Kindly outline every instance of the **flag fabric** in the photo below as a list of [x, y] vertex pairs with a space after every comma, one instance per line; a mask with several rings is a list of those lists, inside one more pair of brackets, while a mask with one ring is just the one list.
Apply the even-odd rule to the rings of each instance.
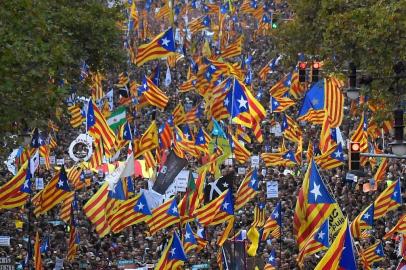
[[303, 121], [308, 121], [317, 124], [322, 124], [324, 117], [325, 113], [329, 114], [331, 127], [334, 128], [340, 125], [343, 119], [344, 97], [340, 89], [340, 82], [333, 78], [327, 78], [322, 80], [321, 80], [314, 84], [312, 86], [306, 94], [303, 100], [302, 106], [300, 110], [298, 120]]
[[62, 202], [59, 214], [59, 218], [65, 222], [66, 223], [68, 223], [70, 220], [72, 212], [72, 204], [74, 200], [75, 196], [75, 195], [73, 192], [71, 195]]
[[[195, 252], [199, 252], [199, 250], [205, 246], [206, 242], [207, 241], [198, 241], [199, 237], [194, 233], [189, 223], [186, 223], [185, 229], [185, 233], [183, 239], [183, 246], [186, 254], [187, 254], [194, 249], [197, 251]], [[203, 247], [202, 245], [203, 243]]]
[[344, 154], [341, 143], [333, 146], [324, 153], [320, 155], [315, 157], [314, 159], [317, 165], [321, 168], [326, 170], [335, 168], [343, 165], [344, 163]]
[[281, 56], [279, 56], [277, 57], [272, 59], [260, 70], [258, 74], [261, 80], [263, 81], [267, 80], [266, 79], [267, 74], [275, 70], [276, 67], [279, 63], [281, 59]]
[[340, 269], [351, 270], [357, 270], [357, 265], [354, 252], [353, 240], [352, 239], [348, 224], [348, 220], [346, 219], [338, 234], [328, 250], [323, 257], [319, 262], [315, 268], [315, 270], [336, 270]]
[[187, 257], [184, 250], [181, 242], [176, 231], [174, 231], [171, 238], [168, 243], [166, 247], [162, 253], [160, 260], [159, 260], [154, 269], [157, 270], [166, 270], [179, 269], [183, 265], [186, 260], [187, 262]]
[[95, 227], [96, 232], [98, 233], [99, 237], [103, 237], [110, 232], [110, 227], [107, 220], [106, 213], [105, 209], [109, 200], [108, 195], [108, 184], [106, 181], [99, 189], [88, 201], [83, 207], [83, 211], [90, 221]]
[[15, 176], [9, 181], [0, 187], [0, 209], [8, 209], [23, 206], [26, 202], [31, 192], [31, 178], [32, 178], [30, 170], [29, 161], [26, 161], [20, 168]]
[[285, 76], [273, 86], [271, 88], [269, 91], [270, 95], [275, 98], [282, 98], [289, 90], [291, 86], [291, 82], [292, 74], [290, 73]]
[[282, 122], [281, 129], [285, 138], [297, 143], [302, 139], [302, 131], [300, 127], [296, 121], [288, 115], [284, 114], [282, 120]]
[[202, 16], [198, 18], [195, 19], [188, 24], [188, 27], [191, 33], [193, 34], [200, 31], [204, 30], [206, 28], [210, 27], [211, 21], [209, 16], [207, 14], [206, 16]]
[[169, 27], [169, 29], [161, 33], [154, 38], [150, 43], [141, 45], [138, 49], [136, 59], [136, 63], [138, 67], [149, 61], [156, 59], [165, 57], [175, 52], [176, 50], [174, 39], [173, 29]]
[[248, 171], [238, 190], [237, 191], [235, 203], [235, 210], [239, 210], [240, 209], [253, 198], [255, 197], [259, 190], [259, 182], [258, 173], [256, 168], [255, 168]]
[[127, 200], [121, 204], [113, 215], [111, 219], [110, 225], [113, 233], [118, 233], [130, 226], [143, 222], [147, 220], [151, 217], [152, 213], [149, 208], [147, 200], [144, 194], [140, 194]]
[[264, 270], [276, 270], [278, 266], [276, 254], [274, 249], [272, 249], [269, 255], [268, 260], [267, 260], [265, 265]]
[[260, 234], [255, 226], [250, 226], [252, 227], [248, 230], [247, 235], [248, 240], [252, 243], [250, 245], [247, 249], [247, 252], [248, 256], [253, 257], [254, 257], [257, 255], [257, 251], [260, 239]]
[[40, 193], [39, 205], [37, 205], [33, 213], [37, 216], [44, 214], [51, 209], [64, 200], [71, 196], [73, 192], [71, 190], [69, 186], [68, 180], [65, 169], [63, 165], [62, 168], [56, 173], [52, 179], [48, 184]]
[[336, 201], [332, 198], [319, 173], [317, 166], [313, 160], [312, 160], [309, 165], [303, 181], [302, 187], [299, 191], [294, 216], [294, 233], [300, 250], [301, 250], [314, 229], [318, 227], [326, 220], [337, 205]]
[[220, 55], [220, 57], [224, 58], [230, 58], [235, 57], [241, 55], [242, 51], [243, 41], [243, 36], [239, 36], [235, 41], [227, 46], [227, 47], [223, 49]]
[[159, 169], [157, 177], [152, 188], [152, 189], [160, 194], [164, 195], [169, 186], [174, 182], [175, 178], [179, 173], [187, 164], [187, 160], [183, 158], [177, 156], [174, 151], [171, 151], [167, 157], [165, 162], [161, 168]]
[[270, 234], [272, 234], [276, 239], [277, 237], [275, 236], [280, 236], [280, 229], [282, 225], [281, 204], [282, 203], [278, 202], [270, 216], [265, 223], [263, 230], [262, 237], [262, 241], [266, 241], [269, 235]]
[[141, 87], [139, 89], [139, 93], [143, 95], [143, 98], [144, 96], [150, 105], [155, 106], [161, 110], [165, 108], [168, 103], [169, 99], [163, 91], [157, 87], [151, 79], [145, 76], [144, 76]]
[[79, 233], [76, 228], [76, 225], [74, 220], [72, 220], [70, 227], [70, 235], [68, 244], [67, 259], [67, 260], [71, 262], [74, 261], [78, 250], [80, 240]]
[[304, 261], [305, 257], [309, 256], [318, 252], [326, 249], [330, 247], [329, 238], [329, 219], [326, 219], [322, 225], [316, 230], [312, 233], [312, 235], [308, 240], [300, 251], [297, 260], [299, 265], [303, 266]]
[[176, 198], [172, 198], [158, 207], [152, 210], [152, 216], [147, 222], [149, 229], [150, 235], [154, 234], [158, 231], [180, 222], [178, 207], [177, 203]]
[[323, 154], [324, 153], [327, 152], [328, 149], [332, 147], [335, 143], [331, 135], [330, 120], [330, 118], [328, 114], [326, 113], [323, 120], [322, 127], [320, 134], [320, 137], [319, 148]]
[[251, 225], [251, 227], [262, 227], [264, 226], [266, 221], [265, 218], [265, 204], [263, 203], [259, 203], [255, 205], [254, 210], [254, 216], [253, 221]]
[[362, 232], [366, 230], [371, 229], [374, 224], [374, 204], [371, 204], [358, 215], [351, 224], [350, 227], [352, 235], [355, 238], [362, 238]]
[[361, 260], [365, 269], [372, 269], [372, 264], [384, 260], [384, 249], [382, 244], [380, 240], [378, 242], [365, 249], [360, 252]]
[[282, 112], [286, 110], [295, 104], [295, 102], [289, 98], [285, 97], [273, 97], [271, 96], [270, 98], [271, 112]]
[[389, 167], [389, 163], [387, 158], [382, 158], [382, 159], [377, 170], [376, 171], [373, 179], [374, 179], [376, 184], [384, 180], [387, 171]]
[[216, 198], [195, 211], [195, 214], [198, 221], [200, 225], [208, 226], [212, 223], [216, 215], [218, 214], [227, 194], [229, 193], [229, 189], [227, 189], [221, 193], [221, 195]]
[[235, 156], [235, 158], [238, 162], [242, 164], [246, 163], [249, 159], [251, 155], [251, 154], [239, 141], [236, 137], [230, 134], [231, 140], [231, 148]]
[[88, 133], [92, 136], [96, 144], [101, 140], [102, 140], [105, 148], [109, 150], [115, 146], [116, 138], [114, 133], [109, 126], [106, 121], [106, 120], [97, 107], [93, 104], [92, 100], [89, 100], [87, 113], [86, 118], [86, 125]]
[[400, 217], [397, 223], [391, 230], [387, 232], [383, 238], [386, 239], [391, 238], [394, 233], [403, 234], [405, 235], [406, 233], [406, 214], [404, 214], [404, 215]]
[[233, 173], [229, 173], [229, 174], [224, 175], [214, 181], [210, 182], [207, 182], [204, 188], [204, 201], [206, 204], [218, 197], [222, 195], [222, 193], [230, 188], [232, 188], [234, 178], [234, 174]]
[[135, 139], [134, 142], [134, 158], [136, 158], [148, 151], [151, 151], [159, 147], [158, 132], [158, 130], [155, 119], [150, 125], [148, 128], [141, 137], [140, 139]]
[[159, 131], [159, 136], [161, 147], [162, 148], [167, 149], [171, 147], [173, 136], [173, 131], [168, 122], [167, 122], [163, 124], [158, 131]]
[[206, 174], [206, 170], [204, 170], [198, 174], [196, 181], [194, 179], [193, 174], [194, 173], [190, 172], [188, 184], [185, 195], [182, 199], [179, 204], [179, 211], [182, 225], [190, 220], [194, 219], [194, 215], [195, 211], [204, 201], [204, 194], [203, 190], [205, 181]]
[[34, 265], [35, 269], [42, 269], [42, 260], [40, 247], [40, 243], [39, 232], [36, 232], [36, 234], [34, 246]]
[[126, 108], [122, 106], [121, 106], [111, 113], [110, 117], [107, 119], [107, 123], [112, 130], [116, 130], [121, 126], [126, 123]]
[[85, 119], [82, 114], [80, 107], [78, 104], [74, 104], [74, 105], [68, 107], [68, 110], [71, 117], [70, 123], [73, 128], [77, 128], [77, 127], [81, 126], [81, 125]]
[[395, 181], [390, 185], [375, 199], [374, 204], [374, 218], [375, 220], [380, 218], [386, 215], [386, 213], [399, 207], [402, 203], [402, 196], [400, 183], [400, 179], [396, 181]]
[[101, 73], [97, 71], [98, 72], [92, 72], [90, 73], [91, 77], [90, 76], [91, 82], [91, 93], [92, 99], [93, 101], [97, 101], [103, 98], [104, 96], [103, 90], [102, 87], [102, 80], [104, 80], [105, 79]]

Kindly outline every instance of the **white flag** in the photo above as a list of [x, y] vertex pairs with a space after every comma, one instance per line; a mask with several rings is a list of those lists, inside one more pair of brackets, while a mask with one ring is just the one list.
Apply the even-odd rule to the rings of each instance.
[[164, 84], [167, 88], [171, 83], [171, 75], [170, 70], [168, 65], [167, 68], [166, 75], [165, 79]]
[[30, 169], [31, 175], [35, 175], [34, 174], [38, 167], [40, 162], [39, 154], [39, 150], [37, 150], [34, 155], [30, 158]]

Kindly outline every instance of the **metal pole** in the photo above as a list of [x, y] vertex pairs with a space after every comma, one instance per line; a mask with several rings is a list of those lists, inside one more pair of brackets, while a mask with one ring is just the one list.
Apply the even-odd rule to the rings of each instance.
[[372, 157], [383, 157], [387, 158], [402, 159], [406, 159], [406, 155], [400, 156], [393, 154], [381, 154], [365, 153], [360, 153], [361, 156]]

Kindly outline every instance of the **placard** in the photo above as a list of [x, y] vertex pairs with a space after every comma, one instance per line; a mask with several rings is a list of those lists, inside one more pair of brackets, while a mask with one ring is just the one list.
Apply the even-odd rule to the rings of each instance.
[[238, 174], [240, 175], [244, 175], [246, 171], [247, 170], [243, 167], [238, 167]]
[[45, 163], [45, 158], [44, 157], [40, 157], [39, 162], [40, 165], [44, 165]]
[[63, 269], [63, 267], [64, 259], [56, 258], [55, 263], [55, 265], [54, 270], [59, 270]]
[[179, 173], [175, 178], [175, 187], [176, 191], [183, 192], [185, 192], [188, 184], [189, 177], [190, 171], [188, 170], [183, 170], [179, 172]]
[[15, 269], [15, 265], [13, 261], [12, 262], [12, 258], [8, 257], [0, 257], [0, 270], [13, 270]]
[[43, 178], [36, 178], [35, 181], [36, 190], [40, 190], [44, 189], [44, 185]]
[[10, 246], [10, 236], [0, 236], [0, 246]]
[[233, 160], [229, 158], [225, 160], [224, 164], [228, 166], [232, 166], [233, 164]]
[[259, 156], [252, 156], [251, 159], [251, 164], [253, 167], [257, 167], [258, 169], [259, 165], [259, 160], [260, 162]]
[[51, 156], [49, 157], [50, 161], [50, 164], [55, 164], [56, 162], [56, 157], [55, 156]]
[[65, 162], [63, 158], [61, 159], [56, 159], [56, 164], [59, 165], [64, 165]]
[[278, 182], [276, 181], [268, 181], [267, 183], [266, 181], [267, 191], [267, 198], [278, 198]]

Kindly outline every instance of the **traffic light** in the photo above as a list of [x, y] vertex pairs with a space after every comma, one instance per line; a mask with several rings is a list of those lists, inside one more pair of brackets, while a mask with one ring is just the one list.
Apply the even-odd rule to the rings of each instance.
[[398, 109], [394, 110], [394, 138], [396, 141], [403, 142], [404, 132], [404, 128], [403, 115], [404, 113], [402, 109]]
[[271, 21], [271, 25], [272, 29], [274, 29], [278, 28], [278, 20], [275, 14], [272, 14]]
[[299, 82], [303, 83], [306, 82], [306, 66], [307, 66], [305, 62], [300, 62], [299, 65]]
[[318, 62], [314, 62], [312, 68], [312, 83], [318, 82], [319, 78], [319, 73], [320, 63]]
[[349, 161], [349, 170], [360, 170], [360, 143], [358, 142], [351, 142], [349, 152], [350, 150]]
[[357, 77], [356, 75], [357, 71], [356, 73], [356, 68], [355, 64], [351, 62], [349, 65], [349, 88], [355, 89], [356, 87], [356, 83]]

